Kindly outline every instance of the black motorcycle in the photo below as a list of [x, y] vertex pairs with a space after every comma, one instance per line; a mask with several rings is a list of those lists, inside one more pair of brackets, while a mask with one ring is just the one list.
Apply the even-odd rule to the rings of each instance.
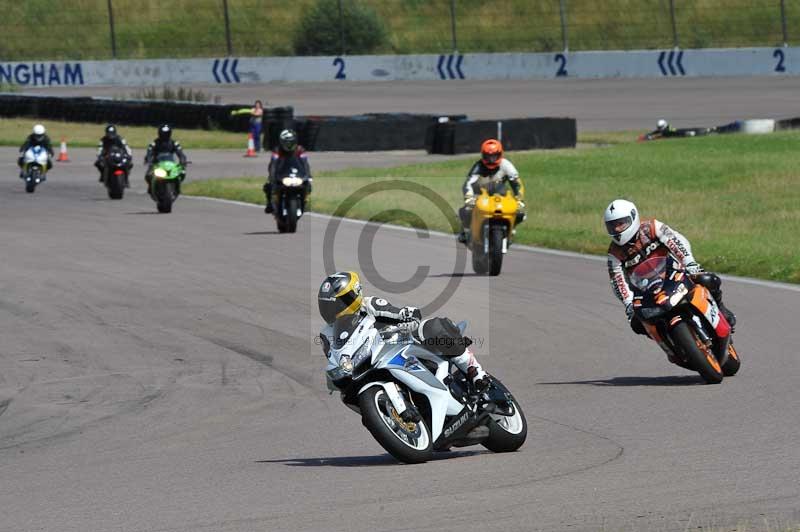
[[124, 189], [128, 187], [129, 172], [132, 165], [130, 165], [130, 157], [126, 150], [117, 146], [112, 146], [104, 157], [104, 165], [102, 171], [102, 180], [108, 191], [109, 199], [123, 199]]
[[274, 214], [279, 232], [284, 233], [292, 233], [296, 232], [298, 221], [305, 212], [306, 200], [311, 190], [311, 183], [309, 177], [302, 174], [300, 170], [293, 166], [283, 177], [278, 179], [275, 189], [274, 203], [275, 207]]

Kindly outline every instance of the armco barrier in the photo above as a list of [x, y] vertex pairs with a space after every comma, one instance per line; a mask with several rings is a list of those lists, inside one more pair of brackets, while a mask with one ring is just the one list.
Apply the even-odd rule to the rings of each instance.
[[577, 131], [576, 120], [572, 118], [528, 118], [496, 121], [483, 120], [479, 121], [462, 120], [440, 123], [435, 126], [434, 141], [428, 150], [433, 153], [450, 154], [477, 152], [485, 139], [501, 137], [505, 149], [512, 150], [574, 148], [577, 140]]

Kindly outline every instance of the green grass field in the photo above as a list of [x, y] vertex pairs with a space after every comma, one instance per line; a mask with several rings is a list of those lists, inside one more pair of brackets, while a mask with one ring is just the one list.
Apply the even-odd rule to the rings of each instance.
[[[223, 3], [218, 0], [75, 0], [68, 2], [53, 0], [32, 0], [7, 4], [0, 25], [0, 56], [4, 60], [43, 59], [111, 59], [111, 46], [108, 5], [112, 5], [118, 58], [191, 57], [214, 57], [227, 55]], [[563, 49], [559, 0], [533, 2], [529, 0], [457, 0], [456, 9], [457, 46], [460, 52], [551, 51]], [[668, 2], [660, 0], [570, 0], [565, 5], [570, 50], [630, 49], [670, 48], [674, 43]], [[756, 46], [775, 46], [783, 44], [780, 3], [776, 0], [696, 0], [676, 3], [676, 25], [681, 48]], [[294, 35], [300, 15], [316, 0], [296, 0], [290, 3], [273, 0], [228, 0], [232, 50], [234, 56], [291, 55]], [[445, 1], [409, 0], [342, 0], [372, 6], [389, 29], [389, 41], [375, 53], [443, 53], [452, 49], [450, 3]], [[800, 34], [800, 3], [786, 1], [787, 31], [791, 38]]]
[[[725, 273], [800, 283], [800, 133], [788, 132], [761, 136], [738, 135], [669, 140], [649, 143], [624, 143], [598, 149], [546, 151], [510, 154], [525, 180], [529, 218], [518, 230], [516, 242], [603, 255], [609, 242], [602, 223], [602, 212], [612, 198], [623, 197], [636, 201], [644, 216], [653, 216], [671, 225], [691, 240], [696, 256], [706, 268]], [[445, 199], [455, 211], [461, 204], [460, 189], [467, 167], [463, 162], [318, 174], [311, 206], [317, 212], [333, 213], [352, 192], [374, 182], [401, 179], [424, 185]], [[347, 216], [368, 219], [380, 213], [391, 222], [410, 224], [416, 212], [431, 228], [449, 231], [448, 219], [437, 214], [431, 203], [409, 193], [385, 192], [372, 195], [350, 210]], [[263, 204], [262, 177], [191, 182], [184, 187], [187, 194], [220, 197]]]
[[[61, 139], [65, 138], [69, 147], [96, 147], [100, 137], [104, 134], [105, 124], [95, 124], [57, 121], [29, 118], [0, 118], [0, 146], [10, 146], [19, 147], [36, 123], [44, 124], [56, 150]], [[246, 145], [245, 133], [183, 129], [175, 129], [175, 136], [186, 148], [203, 149], [243, 149]], [[131, 146], [136, 149], [143, 149], [157, 136], [156, 128], [140, 126], [120, 126], [119, 131]]]

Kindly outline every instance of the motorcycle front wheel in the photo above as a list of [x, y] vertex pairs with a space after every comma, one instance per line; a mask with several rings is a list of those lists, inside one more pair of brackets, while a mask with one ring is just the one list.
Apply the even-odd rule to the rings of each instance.
[[156, 186], [157, 208], [159, 213], [171, 213], [173, 202], [176, 196], [175, 189], [175, 185], [173, 181], [163, 182], [157, 182]]
[[511, 398], [509, 402], [513, 409], [513, 415], [507, 416], [496, 414], [490, 414], [492, 421], [489, 425], [490, 433], [488, 438], [481, 444], [492, 452], [510, 452], [515, 451], [524, 444], [527, 437], [527, 422], [524, 413], [516, 400], [499, 380], [494, 379], [493, 386], [496, 386], [507, 393]]
[[363, 424], [383, 448], [399, 461], [407, 463], [420, 463], [428, 461], [432, 455], [432, 443], [430, 431], [424, 421], [412, 422], [403, 421], [394, 408], [384, 389], [378, 386], [374, 386], [364, 391], [359, 398]]
[[124, 189], [124, 176], [111, 174], [112, 175], [107, 175], [105, 180], [106, 182], [109, 198], [113, 200], [123, 199]]
[[698, 338], [697, 334], [690, 325], [683, 321], [675, 326], [670, 333], [673, 341], [683, 353], [689, 363], [701, 376], [707, 384], [718, 384], [723, 380], [724, 374], [711, 348], [707, 346]]
[[489, 230], [489, 256], [488, 254], [489, 263], [488, 272], [490, 276], [496, 276], [500, 274], [503, 260], [503, 250], [504, 228], [500, 226], [492, 226]]

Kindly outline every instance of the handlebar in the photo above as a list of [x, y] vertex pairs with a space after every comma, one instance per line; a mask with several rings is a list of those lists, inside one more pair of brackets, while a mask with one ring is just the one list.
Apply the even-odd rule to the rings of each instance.
[[380, 329], [379, 333], [383, 339], [393, 336], [395, 334], [406, 334], [411, 335], [418, 327], [420, 322], [414, 321], [409, 321], [407, 322], [402, 322], [395, 325], [390, 325], [381, 329]]

